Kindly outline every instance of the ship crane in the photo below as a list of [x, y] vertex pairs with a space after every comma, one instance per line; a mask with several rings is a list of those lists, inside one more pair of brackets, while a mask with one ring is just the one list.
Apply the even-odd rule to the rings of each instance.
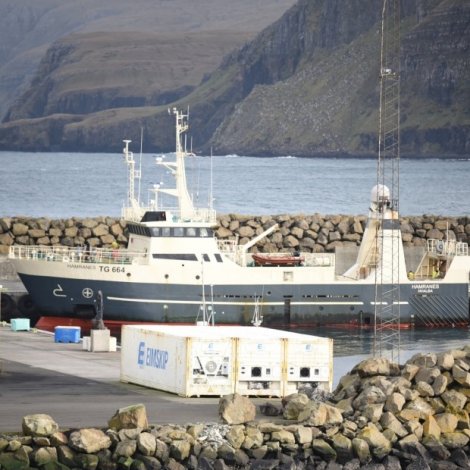
[[393, 362], [400, 362], [400, 291], [399, 287], [400, 259], [399, 253], [401, 241], [399, 213], [399, 178], [400, 144], [399, 126], [400, 116], [400, 19], [399, 0], [384, 0], [382, 11], [380, 72], [380, 95], [377, 179], [375, 190], [374, 210], [377, 218], [377, 227], [375, 252], [377, 256], [377, 268], [375, 272], [374, 357], [387, 357]]

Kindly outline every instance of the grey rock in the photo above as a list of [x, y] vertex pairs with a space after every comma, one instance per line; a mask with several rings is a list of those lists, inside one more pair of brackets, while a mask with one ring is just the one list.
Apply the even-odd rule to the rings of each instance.
[[22, 424], [22, 428], [23, 432], [27, 435], [36, 436], [50, 436], [57, 432], [59, 428], [58, 424], [52, 419], [52, 417], [46, 414], [31, 414], [23, 417]]
[[104, 432], [98, 429], [88, 428], [72, 432], [69, 437], [69, 445], [75, 450], [87, 453], [94, 453], [100, 450], [109, 448], [111, 445], [111, 440]]
[[408, 465], [405, 470], [431, 470], [431, 468], [426, 460], [420, 457], [419, 457]]
[[213, 463], [213, 461], [203, 456], [198, 458], [198, 470], [214, 470]]
[[219, 400], [219, 415], [227, 424], [242, 424], [254, 420], [256, 413], [256, 406], [247, 398], [236, 393], [234, 394], [226, 395]]
[[279, 463], [280, 463], [278, 459], [256, 459], [251, 461], [251, 470], [274, 470], [278, 468], [279, 468]]

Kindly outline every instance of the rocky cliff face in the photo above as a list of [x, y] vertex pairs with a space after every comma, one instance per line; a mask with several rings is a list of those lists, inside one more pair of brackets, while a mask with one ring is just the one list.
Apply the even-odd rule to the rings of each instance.
[[[312, 36], [295, 71], [271, 86], [259, 79], [255, 84], [250, 81], [251, 73], [242, 75], [250, 84], [246, 97], [235, 105], [213, 135], [211, 145], [221, 153], [240, 153], [314, 155], [375, 155], [377, 147], [379, 36], [378, 31], [381, 2], [368, 2], [368, 16], [359, 13], [364, 6], [349, 2], [331, 1], [327, 2], [306, 2], [301, 11], [312, 13], [304, 27], [315, 31], [319, 36]], [[470, 46], [470, 4], [461, 1], [445, 2], [424, 2], [405, 1], [402, 10], [402, 155], [442, 156], [468, 155], [470, 151], [470, 115], [468, 111], [470, 99], [468, 51]], [[298, 49], [294, 47], [286, 53], [296, 58]]]
[[[154, 33], [180, 33], [210, 31], [248, 33], [252, 36], [281, 16], [296, 0], [239, 0], [235, 2], [228, 0], [198, 0], [198, 8], [194, 8], [191, 0], [113, 0], [111, 9], [109, 0], [27, 0], [3, 0], [0, 4], [0, 120], [15, 100], [27, 90], [40, 62], [49, 46], [55, 41], [74, 33], [113, 32], [119, 35], [127, 32]], [[213, 68], [209, 68], [204, 72], [210, 72]]]
[[[168, 126], [165, 120], [167, 105], [190, 106], [195, 146], [207, 151], [211, 147], [218, 153], [315, 156], [324, 155], [375, 155], [377, 146], [378, 94], [381, 0], [300, 0], [282, 18], [263, 31], [251, 42], [226, 56], [220, 67], [197, 84], [197, 80], [189, 80], [186, 73], [199, 63], [191, 54], [176, 54], [185, 80], [168, 82], [166, 86], [156, 86], [150, 77], [161, 76], [151, 67], [138, 67], [136, 62], [120, 80], [99, 80], [88, 64], [109, 62], [109, 45], [98, 51], [83, 46], [87, 38], [76, 39], [72, 49], [67, 50], [67, 40], [60, 43], [60, 53], [52, 47], [41, 67], [33, 88], [23, 95], [20, 103], [9, 111], [6, 123], [0, 126], [0, 148], [50, 149], [44, 130], [45, 122], [61, 122], [62, 135], [56, 135], [56, 148], [72, 150], [113, 150], [122, 137], [143, 127], [147, 130], [148, 144], [155, 151], [171, 149], [171, 141], [156, 125]], [[402, 8], [402, 155], [425, 156], [461, 156], [470, 154], [470, 64], [467, 58], [470, 46], [470, 4], [464, 0], [403, 0]], [[113, 52], [131, 49], [123, 37]], [[141, 41], [137, 50], [153, 50]], [[141, 57], [145, 65], [149, 58], [144, 51]], [[76, 72], [81, 66], [88, 74]], [[164, 48], [156, 49], [160, 58]], [[59, 58], [60, 66], [53, 68]]]

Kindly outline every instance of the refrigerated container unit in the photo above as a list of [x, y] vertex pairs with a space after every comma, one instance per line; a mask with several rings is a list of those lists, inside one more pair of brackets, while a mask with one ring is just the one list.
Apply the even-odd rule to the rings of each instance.
[[121, 346], [121, 381], [133, 383], [170, 392], [186, 397], [206, 395], [222, 396], [234, 392], [233, 359], [235, 355], [233, 349], [234, 344], [230, 337], [214, 334], [213, 328], [201, 326], [147, 325], [126, 325], [122, 327]]
[[309, 385], [331, 391], [333, 351], [331, 339], [260, 327], [181, 325], [124, 325], [122, 331], [121, 368], [121, 380], [170, 392], [186, 397], [207, 395], [220, 396], [236, 392], [248, 396], [259, 396], [282, 397], [294, 392], [302, 385]]

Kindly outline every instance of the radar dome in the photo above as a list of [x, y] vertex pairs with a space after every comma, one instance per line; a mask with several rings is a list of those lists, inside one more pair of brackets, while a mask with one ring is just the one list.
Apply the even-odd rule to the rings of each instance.
[[388, 187], [384, 185], [380, 184], [375, 186], [374, 186], [371, 191], [371, 202], [376, 202], [380, 200], [390, 200], [390, 191]]

